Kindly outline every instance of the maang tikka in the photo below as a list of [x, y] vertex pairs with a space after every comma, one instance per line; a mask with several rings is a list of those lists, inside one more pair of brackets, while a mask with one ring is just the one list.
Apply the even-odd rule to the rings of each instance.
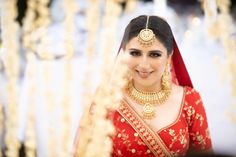
[[152, 30], [148, 28], [149, 18], [149, 16], [147, 16], [147, 18], [146, 27], [139, 32], [138, 36], [138, 40], [140, 44], [144, 46], [148, 46], [152, 45], [155, 39], [155, 35]]

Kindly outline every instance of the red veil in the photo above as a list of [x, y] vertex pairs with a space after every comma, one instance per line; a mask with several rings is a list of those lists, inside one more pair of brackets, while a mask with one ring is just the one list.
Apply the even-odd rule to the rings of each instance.
[[182, 86], [188, 86], [193, 88], [193, 85], [187, 70], [182, 57], [175, 40], [174, 38], [173, 44], [173, 48], [172, 63], [171, 67], [172, 77], [173, 82]]

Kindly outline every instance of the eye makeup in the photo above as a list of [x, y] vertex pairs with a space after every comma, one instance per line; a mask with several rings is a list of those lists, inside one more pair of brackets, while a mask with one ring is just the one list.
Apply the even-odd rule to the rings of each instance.
[[[153, 58], [161, 57], [162, 56], [162, 52], [158, 50], [153, 50], [148, 52], [148, 56], [152, 57]], [[141, 50], [132, 48], [133, 49], [129, 49], [129, 53], [130, 55], [135, 57], [140, 56], [141, 56], [143, 52]]]

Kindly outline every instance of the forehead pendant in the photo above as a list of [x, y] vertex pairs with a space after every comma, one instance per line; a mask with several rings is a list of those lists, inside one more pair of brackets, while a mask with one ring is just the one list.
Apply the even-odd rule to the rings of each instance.
[[147, 19], [146, 28], [142, 29], [139, 33], [138, 36], [138, 40], [141, 45], [145, 46], [149, 46], [153, 44], [155, 37], [155, 35], [152, 30], [147, 28], [148, 26], [149, 16], [147, 16]]

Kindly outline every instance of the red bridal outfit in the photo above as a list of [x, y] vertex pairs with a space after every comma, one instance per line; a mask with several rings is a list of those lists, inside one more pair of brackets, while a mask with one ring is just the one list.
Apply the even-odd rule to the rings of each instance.
[[123, 100], [119, 108], [113, 114], [112, 118], [116, 132], [115, 136], [113, 138], [113, 148], [112, 157], [155, 157], [178, 156], [185, 156], [188, 150], [192, 149], [195, 151], [210, 151], [212, 147], [208, 126], [207, 119], [203, 103], [199, 94], [193, 87], [189, 76], [175, 41], [174, 43], [174, 53], [172, 57], [172, 72], [173, 82], [180, 85], [184, 87], [184, 95], [182, 99], [181, 109], [180, 110], [177, 119], [171, 124], [157, 131], [152, 130], [142, 118], [137, 113], [129, 104], [126, 100]]

